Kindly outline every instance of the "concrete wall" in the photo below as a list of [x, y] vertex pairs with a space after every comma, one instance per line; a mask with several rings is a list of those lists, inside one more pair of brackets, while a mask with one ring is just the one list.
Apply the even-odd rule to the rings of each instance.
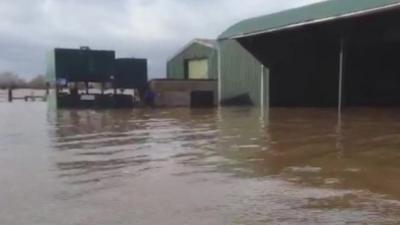
[[203, 80], [199, 81], [191, 80], [151, 80], [150, 83], [150, 89], [156, 93], [155, 104], [158, 107], [190, 107], [191, 103], [190, 95], [192, 91], [212, 91], [214, 94], [214, 105], [217, 105], [218, 101], [218, 84], [216, 80]]

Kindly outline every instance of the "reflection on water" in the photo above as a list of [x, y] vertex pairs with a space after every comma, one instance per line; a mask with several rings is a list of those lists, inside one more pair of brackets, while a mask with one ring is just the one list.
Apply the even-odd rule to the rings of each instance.
[[335, 109], [272, 109], [268, 121], [259, 119], [260, 110], [248, 108], [235, 108], [196, 110], [183, 109], [94, 111], [82, 111], [68, 110], [47, 113], [45, 104], [27, 104], [0, 105], [0, 116], [8, 119], [1, 122], [0, 142], [0, 224], [196, 224], [400, 224], [400, 165], [400, 109], [347, 109], [339, 124]]
[[[26, 96], [45, 96], [46, 91], [41, 89], [14, 89], [13, 92], [13, 97], [16, 98], [23, 98]], [[0, 89], [0, 103], [3, 103], [8, 101], [8, 89]], [[18, 101], [22, 101], [24, 100], [20, 100]]]

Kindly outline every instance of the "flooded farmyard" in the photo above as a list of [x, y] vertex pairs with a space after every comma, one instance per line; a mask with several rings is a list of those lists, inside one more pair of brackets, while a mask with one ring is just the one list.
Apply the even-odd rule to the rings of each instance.
[[245, 3], [239, 0], [199, 1], [126, 0], [110, 1], [1, 0], [0, 8], [0, 225], [326, 225], [399, 225], [400, 218], [400, 39], [400, 0], [252, 0]]
[[287, 224], [396, 224], [400, 222], [399, 142], [400, 118], [399, 109], [346, 109], [339, 123], [335, 109], [295, 109], [273, 108], [268, 119], [260, 119], [260, 111], [256, 108], [190, 109], [149, 109], [96, 111], [92, 110], [49, 110], [45, 103], [0, 103], [1, 123], [0, 142], [0, 224], [14, 225], [27, 224], [39, 225], [128, 224]]

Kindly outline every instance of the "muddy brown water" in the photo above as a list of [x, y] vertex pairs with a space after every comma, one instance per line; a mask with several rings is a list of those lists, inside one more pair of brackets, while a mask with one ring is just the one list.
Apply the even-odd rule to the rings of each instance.
[[[41, 89], [13, 89], [12, 95], [13, 93], [13, 98], [21, 98], [13, 101], [24, 101], [23, 98], [27, 96], [45, 96], [46, 91]], [[4, 102], [8, 102], [8, 89], [0, 89], [0, 103]], [[30, 101], [32, 101], [31, 99]], [[38, 101], [37, 99], [36, 101]]]
[[92, 111], [63, 110], [56, 112], [49, 110], [45, 103], [0, 103], [0, 225], [82, 225], [137, 224], [141, 225], [166, 224], [212, 225], [217, 224], [336, 224], [400, 224], [400, 109], [346, 109], [339, 123], [334, 109], [290, 109], [278, 108], [271, 111], [269, 119], [260, 119], [260, 110], [253, 108], [233, 108], [197, 110], [179, 109]]

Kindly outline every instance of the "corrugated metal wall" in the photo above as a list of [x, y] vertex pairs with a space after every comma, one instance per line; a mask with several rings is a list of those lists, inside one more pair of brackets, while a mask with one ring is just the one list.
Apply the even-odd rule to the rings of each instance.
[[261, 64], [236, 41], [233, 40], [220, 41], [221, 61], [221, 99], [222, 101], [239, 96], [239, 95], [248, 94], [254, 105], [260, 105], [261, 68]]
[[193, 43], [192, 45], [187, 48], [179, 54], [167, 62], [167, 79], [185, 79], [185, 61], [191, 59], [202, 59], [207, 58], [209, 61], [208, 69], [209, 71], [209, 79], [217, 79], [218, 75], [217, 54], [217, 50], [197, 43]]
[[113, 65], [115, 58], [115, 51], [97, 50], [75, 49], [68, 49], [56, 48], [47, 55], [47, 76], [49, 80], [64, 79], [68, 81], [79, 82], [84, 81], [99, 82], [108, 81], [113, 73]]
[[47, 62], [45, 63], [47, 64], [46, 71], [47, 81], [51, 83], [52, 84], [54, 84], [56, 80], [56, 74], [55, 57], [55, 50], [52, 50], [47, 53], [46, 58]]

